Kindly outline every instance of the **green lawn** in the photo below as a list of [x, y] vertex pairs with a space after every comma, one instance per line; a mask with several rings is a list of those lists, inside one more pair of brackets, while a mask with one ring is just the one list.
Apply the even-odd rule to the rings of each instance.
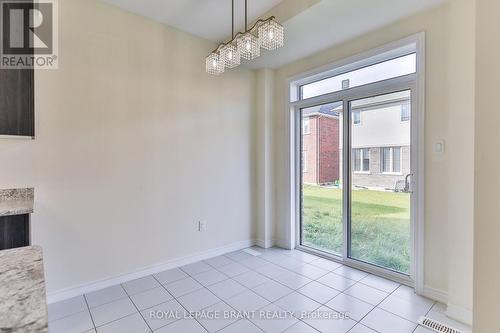
[[[351, 257], [373, 263], [402, 272], [408, 273], [410, 264], [410, 202], [409, 194], [364, 190], [354, 190], [352, 196], [352, 236]], [[303, 189], [303, 241], [305, 245], [322, 248], [340, 254], [342, 250], [343, 235], [342, 230], [342, 193], [340, 189], [305, 185]]]

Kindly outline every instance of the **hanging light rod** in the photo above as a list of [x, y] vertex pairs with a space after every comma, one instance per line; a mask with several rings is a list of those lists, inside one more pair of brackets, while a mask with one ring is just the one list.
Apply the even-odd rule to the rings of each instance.
[[225, 68], [233, 68], [241, 64], [241, 58], [251, 60], [260, 56], [260, 49], [274, 50], [284, 45], [284, 27], [276, 21], [274, 16], [264, 19], [258, 19], [250, 29], [247, 28], [247, 0], [245, 0], [245, 31], [234, 34], [234, 0], [232, 0], [232, 30], [231, 35], [232, 39], [228, 42], [219, 44], [206, 58], [206, 72], [213, 75], [219, 75], [225, 72]]
[[[219, 44], [219, 46], [213, 50], [210, 54], [214, 53], [219, 51], [220, 48], [224, 46], [235, 42], [235, 41], [239, 36], [244, 34], [243, 32], [239, 32], [235, 35], [233, 35], [233, 38], [229, 41], [228, 42]], [[254, 32], [259, 24], [261, 24], [275, 20], [275, 16], [272, 16], [266, 19], [260, 19], [246, 32]]]

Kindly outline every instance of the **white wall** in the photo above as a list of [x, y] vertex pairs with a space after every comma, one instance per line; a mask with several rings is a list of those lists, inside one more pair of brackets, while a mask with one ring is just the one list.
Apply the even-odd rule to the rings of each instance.
[[[43, 245], [48, 293], [110, 277], [190, 254], [254, 238], [254, 129], [255, 117], [253, 109], [255, 74], [246, 70], [233, 70], [220, 77], [212, 77], [204, 73], [204, 59], [214, 46], [209, 42], [161, 25], [94, 0], [60, 0], [60, 69], [55, 71], [37, 71], [36, 76], [36, 141], [0, 140], [0, 188], [35, 186], [35, 212], [32, 217], [33, 244]], [[196, 222], [200, 219], [208, 221], [208, 230], [205, 234], [196, 232]]]
[[274, 71], [269, 69], [261, 69], [256, 72], [256, 103], [255, 107], [256, 113], [256, 157], [255, 155], [257, 181], [256, 190], [256, 214], [257, 244], [262, 247], [267, 248], [273, 246], [274, 240], [274, 191], [272, 187], [273, 183], [273, 171], [272, 144], [274, 135], [272, 126], [274, 99]]
[[474, 333], [481, 333], [498, 332], [498, 318], [500, 311], [500, 268], [498, 256], [500, 252], [500, 219], [499, 214], [500, 180], [498, 169], [500, 161], [500, 141], [499, 137], [500, 119], [500, 109], [497, 102], [500, 83], [500, 66], [498, 60], [500, 45], [498, 41], [498, 35], [500, 31], [500, 22], [497, 17], [500, 10], [500, 2], [488, 0], [476, 0], [476, 77], [475, 84], [476, 100], [475, 173], [475, 189], [474, 268]]
[[[431, 11], [413, 16], [391, 25], [285, 66], [276, 71], [274, 132], [278, 133], [275, 143], [276, 235], [279, 244], [285, 244], [287, 225], [290, 220], [289, 200], [286, 191], [289, 185], [289, 174], [287, 170], [287, 150], [288, 144], [285, 100], [287, 88], [286, 79], [292, 76], [380, 46], [422, 31], [426, 32], [426, 54], [425, 185], [425, 289], [428, 294], [442, 299], [447, 298], [454, 317], [467, 322], [471, 321], [472, 297], [472, 243], [474, 152], [474, 96], [473, 91], [474, 69], [474, 23], [471, 17], [473, 2], [469, 0], [454, 0]], [[446, 140], [446, 155], [433, 154], [434, 141]]]

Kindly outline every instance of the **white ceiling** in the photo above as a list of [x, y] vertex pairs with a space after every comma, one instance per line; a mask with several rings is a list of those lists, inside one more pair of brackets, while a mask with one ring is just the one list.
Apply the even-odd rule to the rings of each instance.
[[[181, 30], [215, 42], [219, 42], [231, 35], [231, 0], [103, 0], [106, 2], [117, 6], [127, 10], [166, 24]], [[248, 23], [257, 18], [284, 0], [248, 0]], [[244, 0], [235, 0], [235, 20], [237, 28], [236, 32], [244, 29]]]
[[246, 67], [257, 69], [265, 67], [276, 68], [320, 51], [327, 48], [390, 24], [419, 12], [429, 9], [449, 0], [322, 0], [317, 4], [302, 12], [283, 23], [285, 27], [285, 47], [272, 51], [263, 50], [260, 57], [250, 62], [245, 63]]
[[[275, 68], [299, 59], [404, 18], [439, 5], [450, 0], [322, 0], [283, 23], [285, 27], [285, 47], [272, 51], [263, 50], [260, 57], [252, 61], [244, 62], [244, 66], [253, 69], [265, 67]], [[223, 41], [231, 34], [231, 0], [103, 0], [117, 6], [198, 36], [217, 42]], [[248, 0], [249, 12], [249, 22], [259, 17], [284, 0]], [[244, 0], [235, 0], [237, 31], [242, 30], [244, 19]]]

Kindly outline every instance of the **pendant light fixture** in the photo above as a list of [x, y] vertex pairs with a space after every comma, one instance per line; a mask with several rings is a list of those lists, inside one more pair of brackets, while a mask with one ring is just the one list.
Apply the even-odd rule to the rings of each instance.
[[258, 31], [261, 47], [268, 50], [274, 50], [283, 46], [284, 44], [284, 27], [273, 20], [271, 20], [259, 26]]
[[220, 48], [220, 55], [223, 61], [226, 68], [233, 68], [241, 64], [241, 57], [237, 47], [233, 41], [234, 39], [234, 0], [232, 0], [232, 32], [231, 34], [232, 38], [231, 42], [224, 45]]
[[237, 43], [238, 50], [243, 58], [248, 60], [252, 60], [260, 56], [260, 45], [259, 40], [252, 32], [248, 30], [247, 13], [247, 0], [245, 0], [245, 32], [238, 37], [236, 41]]
[[234, 0], [232, 0], [232, 39], [226, 43], [222, 43], [206, 57], [206, 72], [213, 75], [219, 75], [225, 72], [225, 68], [234, 68], [241, 64], [241, 58], [248, 60], [252, 60], [260, 56], [261, 47], [267, 50], [274, 50], [284, 45], [284, 27], [276, 21], [274, 15], [264, 20], [260, 19], [248, 30], [247, 0], [245, 0], [245, 31], [234, 34]]
[[212, 52], [206, 59], [206, 72], [213, 75], [219, 75], [225, 72], [225, 67], [219, 56], [220, 55], [216, 52]]

